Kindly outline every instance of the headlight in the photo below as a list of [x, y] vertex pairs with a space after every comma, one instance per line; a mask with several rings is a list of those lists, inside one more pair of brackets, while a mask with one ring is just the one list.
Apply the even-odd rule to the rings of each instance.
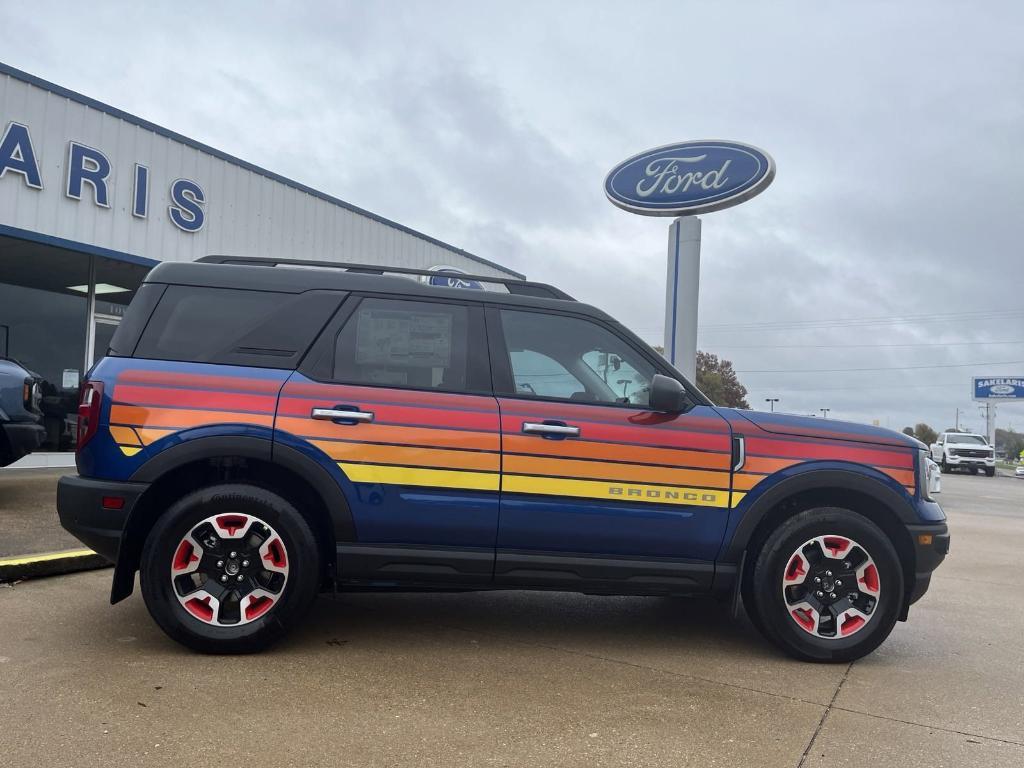
[[921, 489], [922, 496], [925, 500], [934, 501], [934, 495], [941, 492], [941, 471], [939, 467], [924, 450], [919, 453], [918, 472], [918, 482]]

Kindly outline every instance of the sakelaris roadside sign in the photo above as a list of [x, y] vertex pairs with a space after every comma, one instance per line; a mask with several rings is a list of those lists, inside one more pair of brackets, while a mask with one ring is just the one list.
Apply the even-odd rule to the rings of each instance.
[[631, 157], [614, 167], [605, 179], [605, 192], [610, 201], [617, 206], [634, 213], [652, 216], [673, 216], [694, 215], [727, 208], [754, 197], [770, 184], [775, 174], [775, 163], [767, 153], [753, 146], [731, 141], [708, 140], [683, 142], [655, 148]]
[[1018, 377], [974, 377], [972, 382], [973, 400], [1017, 400], [1024, 401], [1024, 376]]

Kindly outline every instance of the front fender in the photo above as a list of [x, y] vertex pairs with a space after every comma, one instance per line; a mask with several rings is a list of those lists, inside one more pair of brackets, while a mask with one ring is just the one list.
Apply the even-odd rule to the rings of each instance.
[[847, 491], [860, 493], [873, 499], [889, 510], [905, 525], [921, 523], [913, 499], [902, 486], [889, 476], [871, 467], [847, 462], [809, 462], [781, 470], [758, 484], [730, 514], [730, 519], [718, 561], [737, 564], [758, 525], [771, 510], [788, 498], [810, 491]]

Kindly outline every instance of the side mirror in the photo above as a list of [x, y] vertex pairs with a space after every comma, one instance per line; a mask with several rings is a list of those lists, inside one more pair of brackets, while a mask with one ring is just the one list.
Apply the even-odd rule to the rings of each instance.
[[650, 410], [665, 412], [679, 412], [685, 409], [688, 401], [685, 388], [678, 380], [659, 374], [655, 374], [651, 383], [649, 402]]

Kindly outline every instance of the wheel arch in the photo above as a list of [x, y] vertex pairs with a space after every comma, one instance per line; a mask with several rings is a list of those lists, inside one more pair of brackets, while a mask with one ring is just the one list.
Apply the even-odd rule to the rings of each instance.
[[880, 478], [859, 471], [836, 469], [818, 469], [804, 472], [781, 481], [754, 500], [739, 522], [720, 559], [724, 563], [737, 563], [734, 587], [741, 588], [753, 569], [754, 560], [764, 542], [775, 528], [785, 520], [805, 510], [817, 507], [837, 507], [857, 512], [872, 521], [891, 539], [899, 557], [904, 575], [905, 597], [901, 618], [905, 617], [916, 578], [916, 556], [912, 536], [906, 525], [920, 523], [906, 495], [893, 488]]
[[276, 444], [265, 438], [238, 436], [210, 436], [185, 442], [162, 451], [144, 464], [132, 476], [130, 481], [149, 484], [126, 520], [116, 563], [110, 601], [114, 603], [131, 595], [145, 540], [159, 516], [178, 498], [195, 488], [220, 482], [244, 482], [275, 492], [294, 504], [313, 526], [328, 572], [323, 575], [329, 579], [335, 570], [337, 541], [354, 540], [354, 527], [349, 506], [340, 488], [328, 472], [315, 461], [293, 448]]

